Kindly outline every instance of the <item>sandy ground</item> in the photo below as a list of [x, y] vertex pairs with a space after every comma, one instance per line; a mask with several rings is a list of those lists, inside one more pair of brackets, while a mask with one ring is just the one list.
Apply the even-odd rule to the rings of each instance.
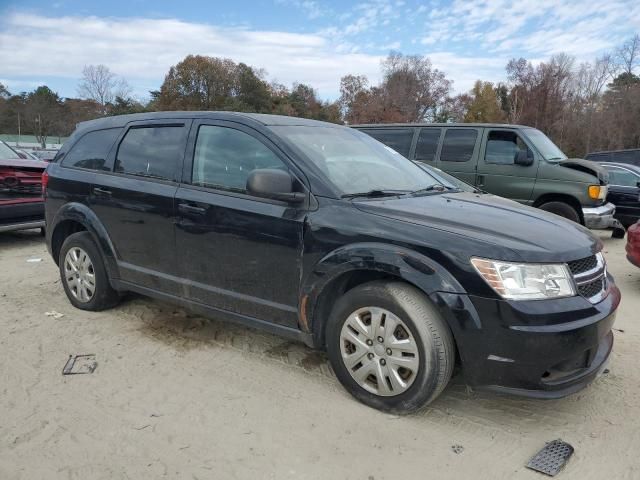
[[[525, 400], [468, 391], [458, 377], [421, 416], [400, 417], [384, 414], [357, 403], [339, 386], [322, 354], [270, 335], [194, 316], [179, 309], [144, 298], [130, 298], [115, 310], [94, 314], [73, 309], [67, 300], [41, 238], [30, 232], [0, 235], [0, 479], [145, 479], [149, 478], [222, 479], [232, 478], [355, 479], [541, 479], [545, 477], [523, 467], [530, 457], [547, 441], [562, 437], [577, 449], [559, 479], [640, 479], [640, 314], [640, 270], [625, 262], [622, 241], [604, 238], [609, 266], [623, 292], [610, 371], [581, 393], [556, 401]], [[70, 353], [96, 353], [98, 367], [92, 375], [62, 376], [61, 371]], [[53, 310], [65, 315], [59, 319], [44, 314]]]

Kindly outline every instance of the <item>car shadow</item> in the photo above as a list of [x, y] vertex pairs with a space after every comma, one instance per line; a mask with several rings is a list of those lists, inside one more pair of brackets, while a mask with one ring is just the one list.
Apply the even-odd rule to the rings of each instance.
[[[195, 349], [218, 348], [230, 348], [260, 358], [279, 363], [286, 368], [299, 368], [310, 374], [318, 375], [337, 387], [338, 383], [324, 352], [312, 349], [303, 344], [247, 327], [192, 314], [181, 308], [135, 295], [127, 295], [126, 299], [117, 309], [122, 313], [133, 316], [140, 321], [138, 332], [183, 354]], [[563, 399], [551, 400], [541, 400], [516, 397], [471, 389], [466, 385], [463, 373], [457, 368], [449, 384], [441, 396], [415, 416], [440, 423], [467, 422], [479, 427], [493, 429], [492, 435], [515, 428], [531, 431], [553, 428], [563, 429], [572, 424], [583, 424], [585, 416], [592, 416], [599, 406], [608, 405], [606, 401], [595, 401], [594, 397], [611, 396], [608, 385], [611, 381], [612, 374], [604, 375], [583, 391]]]
[[44, 245], [44, 238], [38, 229], [31, 230], [27, 230], [7, 232], [0, 232], [0, 249], [8, 249], [13, 247], [18, 248], [22, 248], [26, 246], [33, 246]]

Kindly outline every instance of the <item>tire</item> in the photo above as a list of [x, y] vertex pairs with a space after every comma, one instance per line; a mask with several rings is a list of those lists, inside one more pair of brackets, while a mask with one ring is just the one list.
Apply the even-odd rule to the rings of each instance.
[[[451, 377], [455, 361], [455, 348], [451, 331], [439, 314], [422, 292], [410, 285], [399, 282], [376, 281], [359, 286], [349, 291], [336, 302], [327, 325], [327, 350], [330, 361], [338, 379], [353, 396], [364, 404], [383, 411], [401, 414], [414, 412], [434, 400], [444, 389]], [[352, 325], [357, 312], [365, 325], [369, 309], [378, 309], [369, 315], [368, 335], [362, 329], [354, 336]], [[390, 328], [373, 332], [377, 317], [380, 322], [379, 310], [386, 311], [384, 324]], [[404, 345], [399, 349], [408, 348], [412, 343], [418, 359], [406, 352], [392, 351], [398, 345]], [[371, 368], [376, 374], [369, 374], [364, 381], [358, 381], [353, 375], [364, 377]], [[397, 367], [399, 361], [413, 363], [409, 368]], [[352, 364], [358, 357], [362, 359], [361, 366]], [[397, 319], [401, 321], [400, 329], [393, 326]], [[387, 384], [378, 381], [381, 373]], [[390, 341], [378, 342], [382, 335]], [[367, 344], [367, 339], [375, 343], [371, 346]]]
[[617, 227], [618, 228], [613, 228], [612, 234], [612, 238], [617, 239], [621, 239], [625, 237], [626, 232], [625, 228], [621, 228]]
[[579, 214], [575, 209], [575, 208], [568, 204], [560, 201], [552, 201], [543, 204], [538, 207], [542, 210], [558, 215], [572, 221], [576, 223], [580, 223], [580, 218]]
[[[85, 231], [75, 233], [66, 238], [61, 248], [59, 256], [59, 267], [62, 285], [69, 300], [76, 308], [91, 311], [101, 311], [114, 306], [119, 302], [120, 296], [110, 285], [103, 259], [90, 233]], [[67, 262], [67, 255], [71, 252], [69, 260], [77, 266], [75, 270]], [[77, 272], [74, 280], [69, 281], [66, 276], [74, 277], [73, 272]], [[89, 295], [91, 289], [90, 278], [93, 278], [93, 292]], [[89, 263], [84, 262], [85, 254]], [[78, 260], [74, 261], [73, 255], [77, 256]], [[76, 282], [83, 280], [81, 284]]]

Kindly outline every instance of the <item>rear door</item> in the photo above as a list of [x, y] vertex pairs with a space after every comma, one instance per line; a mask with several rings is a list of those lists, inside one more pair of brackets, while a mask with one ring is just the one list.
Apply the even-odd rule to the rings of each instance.
[[177, 120], [132, 122], [128, 125], [111, 154], [108, 172], [99, 171], [95, 175], [90, 197], [90, 205], [106, 228], [114, 247], [122, 280], [166, 293], [177, 294], [179, 290], [176, 277], [176, 250], [174, 228], [175, 215], [174, 202], [191, 120]]
[[[478, 166], [476, 184], [479, 188], [493, 194], [501, 196], [526, 204], [530, 203], [539, 164], [526, 140], [514, 129], [487, 128], [483, 134], [483, 139]], [[515, 164], [515, 158], [521, 150], [534, 159], [532, 164], [527, 166]]]
[[[197, 303], [291, 327], [298, 327], [298, 308], [304, 221], [307, 209], [306, 204], [289, 205], [285, 202], [251, 196], [246, 190], [247, 179], [251, 170], [265, 168], [288, 170], [300, 180], [302, 175], [272, 142], [252, 128], [233, 122], [209, 120], [194, 123], [189, 143], [190, 147], [184, 167], [183, 182], [177, 193], [177, 258], [184, 289], [182, 295]], [[300, 191], [306, 191], [299, 181]]]
[[476, 175], [477, 161], [480, 148], [481, 132], [481, 128], [459, 127], [450, 127], [444, 129], [444, 134], [437, 161], [436, 166], [450, 174], [472, 185], [476, 184]]

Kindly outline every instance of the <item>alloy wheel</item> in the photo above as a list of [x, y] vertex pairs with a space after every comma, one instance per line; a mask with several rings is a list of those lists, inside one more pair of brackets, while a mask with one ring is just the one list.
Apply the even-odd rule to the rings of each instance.
[[73, 247], [66, 253], [64, 264], [65, 280], [69, 290], [74, 298], [80, 302], [87, 303], [93, 298], [96, 287], [96, 279], [94, 267], [90, 257], [82, 248], [77, 247]]

